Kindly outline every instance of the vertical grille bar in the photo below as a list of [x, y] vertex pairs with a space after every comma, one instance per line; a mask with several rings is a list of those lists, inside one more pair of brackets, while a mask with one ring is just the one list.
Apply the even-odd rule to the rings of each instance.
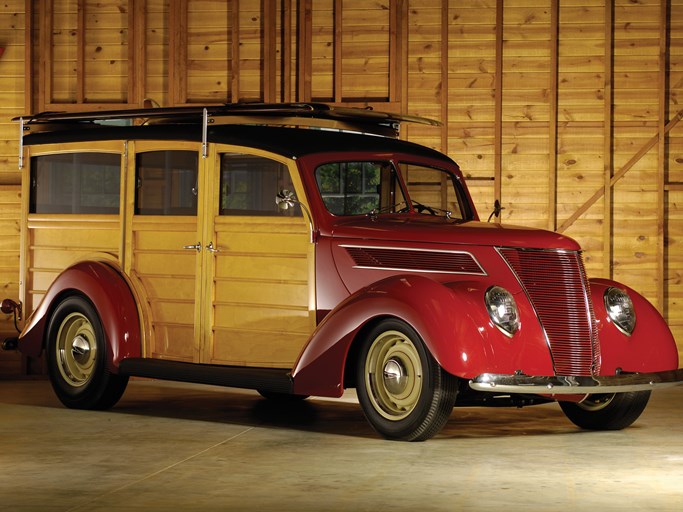
[[556, 374], [567, 376], [588, 376], [597, 372], [600, 359], [595, 317], [589, 291], [589, 285], [580, 253], [567, 251], [526, 250], [503, 248], [498, 250], [518, 277], [536, 311], [548, 339]]

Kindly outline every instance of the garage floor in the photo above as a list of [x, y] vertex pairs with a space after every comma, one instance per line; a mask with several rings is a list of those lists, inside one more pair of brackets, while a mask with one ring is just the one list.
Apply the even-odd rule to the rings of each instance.
[[119, 405], [107, 413], [63, 409], [46, 381], [0, 381], [0, 509], [10, 511], [140, 511], [165, 510], [222, 511], [226, 510], [369, 511], [561, 510], [602, 511], [683, 511], [683, 387], [658, 391], [635, 426], [620, 432], [582, 432], [569, 423], [555, 404], [521, 409], [456, 409], [441, 435], [422, 444], [383, 441], [370, 429], [351, 393], [340, 401], [310, 399], [286, 410], [251, 392], [205, 386], [149, 381], [132, 381]]

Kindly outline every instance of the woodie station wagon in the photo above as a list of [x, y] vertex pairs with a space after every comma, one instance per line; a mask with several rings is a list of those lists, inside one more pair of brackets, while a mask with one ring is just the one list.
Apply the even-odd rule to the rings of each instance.
[[44, 352], [53, 389], [67, 407], [104, 410], [118, 402], [131, 375], [255, 389], [268, 399], [286, 401], [315, 396], [340, 397], [346, 388], [354, 388], [367, 419], [379, 434], [391, 439], [426, 440], [439, 432], [456, 406], [491, 405], [523, 406], [557, 401], [570, 421], [586, 429], [622, 429], [638, 419], [653, 389], [681, 383], [676, 343], [660, 314], [637, 292], [617, 282], [586, 277], [579, 245], [570, 238], [546, 231], [480, 221], [457, 164], [440, 152], [396, 138], [401, 122], [431, 123], [426, 119], [316, 104], [239, 104], [235, 105], [84, 113], [47, 113], [21, 119], [21, 164], [24, 173], [20, 296], [3, 300], [2, 312], [13, 315], [22, 333], [5, 341], [3, 346], [36, 358]]

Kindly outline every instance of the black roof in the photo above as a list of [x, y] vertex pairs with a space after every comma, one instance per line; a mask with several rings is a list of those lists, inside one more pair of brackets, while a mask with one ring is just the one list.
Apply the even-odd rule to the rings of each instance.
[[[215, 142], [256, 148], [288, 157], [299, 157], [311, 154], [335, 151], [362, 151], [400, 153], [408, 153], [450, 162], [448, 157], [439, 152], [424, 146], [398, 139], [373, 135], [334, 131], [324, 129], [251, 125], [226, 124], [222, 125], [209, 125], [207, 131], [207, 142]], [[29, 145], [102, 140], [165, 140], [202, 141], [202, 126], [194, 123], [184, 124], [150, 124], [137, 126], [83, 125], [75, 122], [70, 129], [61, 129], [57, 131], [38, 131], [24, 136], [24, 144]]]

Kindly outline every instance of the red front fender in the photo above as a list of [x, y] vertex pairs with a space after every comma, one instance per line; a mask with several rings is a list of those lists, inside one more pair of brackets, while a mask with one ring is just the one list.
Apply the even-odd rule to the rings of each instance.
[[[667, 324], [658, 311], [641, 295], [634, 290], [622, 284], [604, 279], [591, 279], [590, 284], [591, 294], [598, 325], [601, 353], [601, 375], [614, 375], [619, 368], [625, 372], [638, 372], [645, 373], [678, 369], [678, 352], [675, 340]], [[609, 318], [604, 302], [605, 289], [612, 286], [627, 291], [633, 303], [636, 316], [636, 327], [631, 336], [627, 336], [619, 331]]]
[[[417, 331], [438, 363], [451, 374], [466, 378], [489, 372], [510, 373], [520, 370], [530, 374], [552, 374], [552, 364], [543, 335], [536, 321], [523, 322], [524, 336], [521, 332], [512, 339], [506, 337], [492, 325], [483, 302], [486, 285], [482, 282], [472, 281], [443, 284], [421, 275], [404, 275], [387, 278], [355, 293], [336, 307], [318, 327], [300, 356], [293, 370], [294, 393], [304, 395], [339, 396], [343, 393], [344, 369], [351, 347], [363, 327], [380, 318], [395, 317], [407, 322]], [[518, 300], [522, 316], [530, 320], [535, 317], [526, 300], [520, 296]]]
[[131, 291], [121, 274], [108, 263], [97, 261], [88, 261], [78, 263], [64, 270], [55, 280], [49, 288], [39, 306], [29, 319], [19, 338], [19, 350], [30, 357], [38, 357], [45, 346], [45, 330], [52, 311], [62, 298], [76, 292], [86, 297], [92, 302], [100, 317], [107, 339], [107, 368], [116, 374], [120, 361], [128, 357], [140, 357], [141, 351], [140, 322], [135, 300]]

